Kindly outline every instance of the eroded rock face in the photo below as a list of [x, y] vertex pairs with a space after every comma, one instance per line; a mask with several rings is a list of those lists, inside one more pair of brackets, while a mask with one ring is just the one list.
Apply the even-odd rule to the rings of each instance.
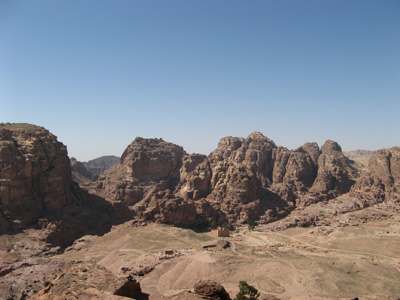
[[67, 155], [67, 149], [62, 143], [58, 142], [56, 137], [44, 128], [27, 124], [0, 124], [0, 192], [1, 210], [11, 219], [20, 221], [22, 227], [34, 223], [44, 211], [49, 212], [56, 211], [73, 202], [73, 196], [71, 192], [73, 188], [69, 159]]
[[367, 171], [361, 176], [355, 185], [351, 188], [351, 194], [356, 197], [365, 200], [368, 204], [373, 204], [388, 200], [400, 201], [400, 147], [394, 147], [390, 149], [383, 149], [378, 151], [370, 158]]
[[357, 176], [356, 170], [351, 167], [348, 158], [344, 156], [340, 147], [336, 142], [328, 140], [321, 148], [321, 154], [318, 159], [318, 173], [314, 183], [313, 182], [312, 191], [319, 197], [325, 197], [325, 199], [331, 199], [345, 193], [349, 192], [351, 186], [355, 183], [355, 179]]
[[120, 209], [119, 205], [113, 206], [102, 198], [89, 194], [73, 182], [71, 173], [70, 160], [67, 155], [67, 149], [54, 135], [44, 128], [27, 124], [0, 124], [0, 233], [7, 232], [13, 232], [30, 227], [38, 229], [38, 232], [34, 233], [35, 237], [50, 244], [65, 247], [71, 244], [77, 237], [87, 234], [100, 234], [108, 231], [113, 224], [124, 222], [129, 216], [129, 211]]
[[122, 156], [120, 163], [105, 172], [96, 184], [92, 191], [112, 201], [116, 201], [130, 207], [142, 221], [154, 221], [172, 224], [189, 225], [208, 224], [212, 221], [219, 223], [250, 223], [256, 221], [267, 223], [283, 217], [296, 207], [334, 198], [349, 191], [357, 174], [337, 143], [332, 141], [327, 141], [320, 150], [316, 143], [308, 143], [294, 150], [276, 146], [274, 142], [258, 132], [254, 132], [246, 138], [228, 137], [221, 139], [216, 150], [208, 156], [197, 154], [188, 155], [181, 147], [158, 139], [148, 139], [138, 138], [129, 145]]
[[136, 138], [126, 149], [121, 157], [120, 163], [109, 169], [99, 177], [98, 188], [103, 189], [102, 195], [113, 201], [120, 201], [125, 203], [130, 206], [155, 193], [169, 189], [172, 191], [180, 179], [180, 169], [182, 165], [182, 158], [185, 153], [182, 147], [164, 141], [160, 139], [150, 139]]
[[[113, 202], [118, 202], [130, 208], [138, 216], [140, 221], [147, 222], [159, 222], [171, 224], [188, 225], [204, 222], [200, 216], [201, 204], [197, 204], [192, 201], [193, 195], [198, 199], [207, 194], [208, 187], [207, 185], [208, 179], [201, 179], [205, 176], [196, 167], [206, 159], [202, 155], [187, 155], [182, 147], [164, 141], [160, 139], [152, 139], [136, 138], [126, 149], [121, 157], [120, 163], [105, 171], [100, 177], [92, 191]], [[189, 173], [199, 172], [198, 179], [188, 182], [184, 179]]]

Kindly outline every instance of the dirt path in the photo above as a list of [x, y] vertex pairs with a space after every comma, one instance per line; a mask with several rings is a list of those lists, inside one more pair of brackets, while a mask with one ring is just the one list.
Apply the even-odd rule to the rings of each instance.
[[283, 297], [287, 296], [291, 298], [296, 297], [304, 297], [308, 295], [309, 294], [305, 287], [301, 284], [299, 280], [300, 274], [299, 270], [289, 261], [284, 259], [280, 259], [277, 261], [280, 261], [290, 266], [291, 268], [291, 284], [283, 282], [281, 284], [285, 289], [285, 291], [279, 296]]
[[154, 228], [153, 230], [163, 234], [169, 235], [170, 236], [185, 243], [187, 243], [193, 246], [197, 245], [187, 240], [181, 238], [173, 234], [159, 229], [155, 227]]

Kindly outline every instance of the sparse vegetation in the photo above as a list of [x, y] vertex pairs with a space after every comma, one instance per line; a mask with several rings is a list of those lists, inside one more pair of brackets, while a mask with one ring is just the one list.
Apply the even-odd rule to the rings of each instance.
[[236, 296], [234, 300], [256, 300], [259, 298], [260, 294], [256, 288], [250, 285], [245, 281], [240, 281], [239, 284], [240, 291], [239, 292]]
[[225, 228], [229, 230], [234, 230], [233, 224], [232, 226], [230, 223], [225, 223], [220, 227]]
[[216, 222], [217, 221], [212, 221], [210, 224], [211, 229], [214, 230], [218, 228], [218, 226]]
[[248, 229], [250, 230], [254, 230], [255, 228], [258, 224], [256, 222], [252, 222], [248, 225]]

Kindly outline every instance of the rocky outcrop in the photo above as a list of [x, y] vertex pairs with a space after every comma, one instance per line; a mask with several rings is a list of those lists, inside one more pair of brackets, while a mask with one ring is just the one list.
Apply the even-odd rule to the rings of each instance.
[[35, 223], [42, 213], [59, 211], [76, 200], [73, 192], [74, 186], [71, 175], [70, 164], [66, 148], [62, 143], [58, 142], [56, 137], [44, 128], [27, 124], [0, 124], [0, 189], [1, 209], [6, 216], [18, 223], [23, 227]]
[[334, 141], [329, 140], [321, 147], [321, 154], [318, 159], [318, 173], [311, 190], [318, 198], [331, 199], [343, 194], [347, 193], [355, 182], [355, 178], [357, 177], [357, 173], [355, 169], [351, 167], [349, 159], [345, 157], [340, 146]]
[[[159, 139], [136, 138], [125, 150], [118, 164], [106, 170], [95, 183], [90, 183], [91, 174], [82, 163], [72, 160], [72, 169], [90, 181], [85, 184], [87, 190], [98, 197], [85, 193], [73, 182], [66, 147], [44, 128], [25, 124], [2, 124], [1, 129], [0, 159], [1, 173], [1, 186], [0, 223], [5, 230], [10, 230], [13, 224], [18, 224], [22, 227], [37, 223], [39, 218], [46, 220], [40, 227], [48, 234], [46, 238], [49, 242], [58, 236], [69, 241], [70, 223], [63, 218], [48, 218], [48, 215], [85, 215], [84, 220], [91, 220], [90, 224], [97, 224], [92, 211], [94, 207], [108, 215], [111, 208], [125, 208], [125, 218], [135, 218], [135, 223], [159, 222], [184, 226], [201, 226], [215, 223], [220, 225], [225, 223], [238, 224], [258, 222], [267, 223], [283, 218], [296, 208], [332, 199], [352, 191], [353, 197], [372, 198], [377, 202], [398, 197], [398, 152], [398, 148], [379, 151], [371, 159], [368, 173], [363, 175], [353, 188], [360, 172], [343, 153], [340, 146], [336, 142], [328, 140], [320, 149], [316, 143], [307, 143], [294, 150], [276, 146], [274, 142], [259, 132], [253, 132], [247, 138], [229, 137], [221, 139], [216, 150], [208, 156], [197, 154], [187, 154], [182, 147]], [[99, 203], [103, 203], [103, 208], [99, 208]]]
[[129, 206], [133, 205], [142, 200], [160, 191], [171, 190], [176, 186], [180, 179], [180, 169], [182, 165], [182, 159], [185, 153], [182, 147], [166, 142], [160, 139], [150, 139], [136, 138], [126, 149], [121, 158], [120, 163], [106, 171], [99, 179], [97, 186], [101, 191], [104, 197], [112, 201], [119, 201], [124, 203]]
[[367, 205], [378, 203], [387, 200], [396, 201], [400, 201], [400, 147], [394, 147], [390, 149], [383, 149], [378, 151], [370, 158], [367, 171], [361, 176], [351, 190], [351, 195], [365, 201]]
[[[186, 154], [182, 147], [164, 141], [160, 139], [150, 139], [136, 138], [127, 148], [121, 157], [120, 163], [104, 172], [100, 177], [92, 191], [113, 202], [121, 203], [134, 211], [141, 221], [153, 221], [171, 224], [192, 225], [204, 222], [201, 216], [201, 209], [207, 209], [208, 205], [201, 202], [196, 203], [191, 199], [194, 193], [198, 199], [206, 193], [207, 187], [202, 187], [200, 169], [196, 168], [206, 157]], [[194, 172], [199, 173], [199, 179], [187, 183], [184, 178]]]
[[49, 283], [47, 287], [32, 297], [31, 299], [41, 300], [54, 299], [108, 299], [113, 300], [130, 298], [135, 299], [142, 295], [140, 283], [131, 278], [118, 278], [104, 267], [97, 265], [82, 264], [78, 262], [77, 264], [72, 264], [64, 269], [56, 278]]
[[118, 206], [113, 206], [108, 202], [81, 189], [72, 179], [70, 164], [70, 160], [67, 154], [67, 148], [52, 134], [44, 128], [27, 124], [0, 124], [0, 232], [12, 232], [29, 227], [38, 228], [39, 232], [35, 233], [35, 237], [54, 245], [68, 246], [79, 236], [87, 234], [99, 234], [108, 231], [113, 224], [125, 221], [128, 213], [125, 209], [120, 211]]
[[219, 300], [231, 300], [230, 296], [229, 295], [226, 291], [224, 287], [216, 282], [209, 280], [201, 280], [194, 286], [194, 290], [198, 295], [202, 296], [206, 299]]
[[227, 223], [233, 224], [258, 222], [267, 223], [282, 218], [295, 208], [317, 202], [331, 199], [348, 192], [358, 174], [344, 155], [336, 142], [327, 141], [320, 150], [316, 143], [308, 143], [294, 150], [276, 146], [274, 142], [258, 132], [254, 132], [246, 138], [228, 137], [221, 139], [216, 150], [208, 156], [197, 154], [188, 155], [181, 147], [158, 139], [150, 139], [136, 138], [127, 148], [121, 158], [120, 163], [105, 172], [91, 190], [111, 201], [122, 203], [134, 211], [138, 218], [137, 223], [153, 221], [186, 226], [208, 224], [212, 221], [218, 224]]

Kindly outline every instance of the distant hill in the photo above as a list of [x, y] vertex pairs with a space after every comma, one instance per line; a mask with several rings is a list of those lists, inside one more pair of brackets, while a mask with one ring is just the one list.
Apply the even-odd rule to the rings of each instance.
[[343, 152], [344, 155], [354, 162], [354, 167], [360, 172], [366, 171], [368, 168], [368, 164], [370, 159], [376, 152], [377, 151], [361, 150], [357, 150], [355, 151], [351, 151]]
[[109, 155], [111, 156], [104, 156], [91, 160], [87, 162], [83, 162], [83, 164], [86, 168], [87, 170], [91, 172], [94, 176], [99, 175], [106, 170], [110, 168], [116, 164], [120, 161], [120, 157]]

